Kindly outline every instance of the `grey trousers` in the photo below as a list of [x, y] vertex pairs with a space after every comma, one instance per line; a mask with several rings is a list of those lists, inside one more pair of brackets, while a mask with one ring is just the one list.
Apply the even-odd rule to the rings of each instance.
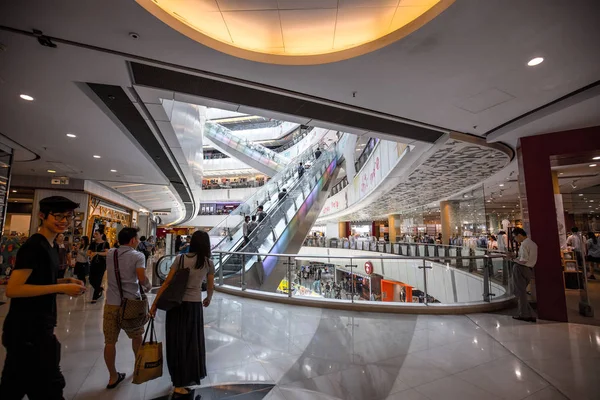
[[535, 312], [528, 302], [527, 293], [527, 287], [530, 281], [534, 276], [533, 268], [531, 268], [515, 263], [513, 265], [513, 272], [512, 276], [514, 293], [518, 301], [518, 311], [520, 317], [529, 318], [535, 317]]

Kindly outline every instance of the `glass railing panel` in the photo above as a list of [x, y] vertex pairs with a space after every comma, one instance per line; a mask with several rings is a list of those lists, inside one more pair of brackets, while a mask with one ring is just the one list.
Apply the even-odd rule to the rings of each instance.
[[[269, 213], [273, 209], [277, 208], [279, 204], [278, 195], [283, 188], [292, 189], [297, 183], [295, 176], [296, 165], [288, 165], [285, 169], [277, 174], [242, 204], [234, 210], [220, 223], [209, 231], [209, 235], [211, 238], [211, 244], [214, 250], [228, 251], [238, 244], [242, 236], [241, 230], [243, 222], [243, 216], [248, 215], [255, 214], [259, 205], [263, 205], [265, 212]], [[300, 156], [300, 160], [305, 162], [314, 157], [314, 148], [309, 148]]]

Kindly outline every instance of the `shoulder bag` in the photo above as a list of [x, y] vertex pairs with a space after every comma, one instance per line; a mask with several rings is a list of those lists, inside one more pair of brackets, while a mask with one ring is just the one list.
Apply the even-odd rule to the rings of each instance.
[[168, 287], [167, 287], [159, 298], [156, 305], [158, 309], [168, 311], [182, 303], [189, 279], [190, 270], [184, 267], [184, 260], [185, 254], [180, 254], [180, 261], [177, 269]]
[[118, 259], [118, 250], [115, 250], [113, 254], [115, 275], [121, 299], [121, 308], [119, 316], [120, 324], [123, 329], [135, 329], [143, 326], [149, 321], [149, 309], [148, 300], [141, 285], [138, 283], [140, 289], [141, 297], [140, 299], [128, 299], [124, 297]]

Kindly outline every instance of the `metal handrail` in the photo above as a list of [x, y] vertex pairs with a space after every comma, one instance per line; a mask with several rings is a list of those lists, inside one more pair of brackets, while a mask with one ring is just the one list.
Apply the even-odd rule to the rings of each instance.
[[251, 256], [272, 257], [292, 257], [299, 258], [297, 257], [306, 258], [308, 257], [313, 258], [335, 258], [346, 259], [350, 258], [354, 259], [383, 260], [389, 259], [394, 260], [402, 259], [403, 260], [422, 260], [434, 262], [438, 262], [440, 258], [447, 259], [480, 259], [485, 258], [489, 259], [502, 258], [507, 258], [507, 256], [501, 254], [474, 256], [447, 256], [435, 257], [413, 256], [373, 256], [369, 255], [361, 256], [357, 255], [347, 256], [325, 255], [297, 254], [275, 253], [264, 253], [242, 252], [214, 251], [212, 255], [219, 254], [230, 254]]

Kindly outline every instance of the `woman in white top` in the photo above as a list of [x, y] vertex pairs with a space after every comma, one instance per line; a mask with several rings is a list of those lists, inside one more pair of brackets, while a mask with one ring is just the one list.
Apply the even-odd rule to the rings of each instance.
[[90, 266], [88, 251], [89, 249], [89, 239], [87, 236], [83, 236], [78, 244], [77, 251], [76, 261], [75, 265], [74, 272], [78, 279], [81, 280], [86, 286], [86, 279], [89, 274]]
[[[155, 299], [150, 311], [151, 316], [156, 315], [157, 302], [164, 291], [170, 284], [183, 258], [183, 268], [190, 268], [190, 273], [182, 304], [167, 311], [166, 318], [166, 349], [167, 363], [174, 389], [174, 398], [187, 396], [191, 392], [187, 388], [191, 386], [200, 385], [200, 381], [207, 376], [206, 361], [206, 352], [204, 334], [203, 307], [209, 307], [214, 289], [214, 263], [210, 260], [211, 254], [211, 247], [208, 233], [201, 231], [197, 231], [192, 235], [189, 253], [178, 255], [171, 266], [170, 272]], [[202, 302], [202, 282], [206, 279], [207, 283], [207, 296]]]

